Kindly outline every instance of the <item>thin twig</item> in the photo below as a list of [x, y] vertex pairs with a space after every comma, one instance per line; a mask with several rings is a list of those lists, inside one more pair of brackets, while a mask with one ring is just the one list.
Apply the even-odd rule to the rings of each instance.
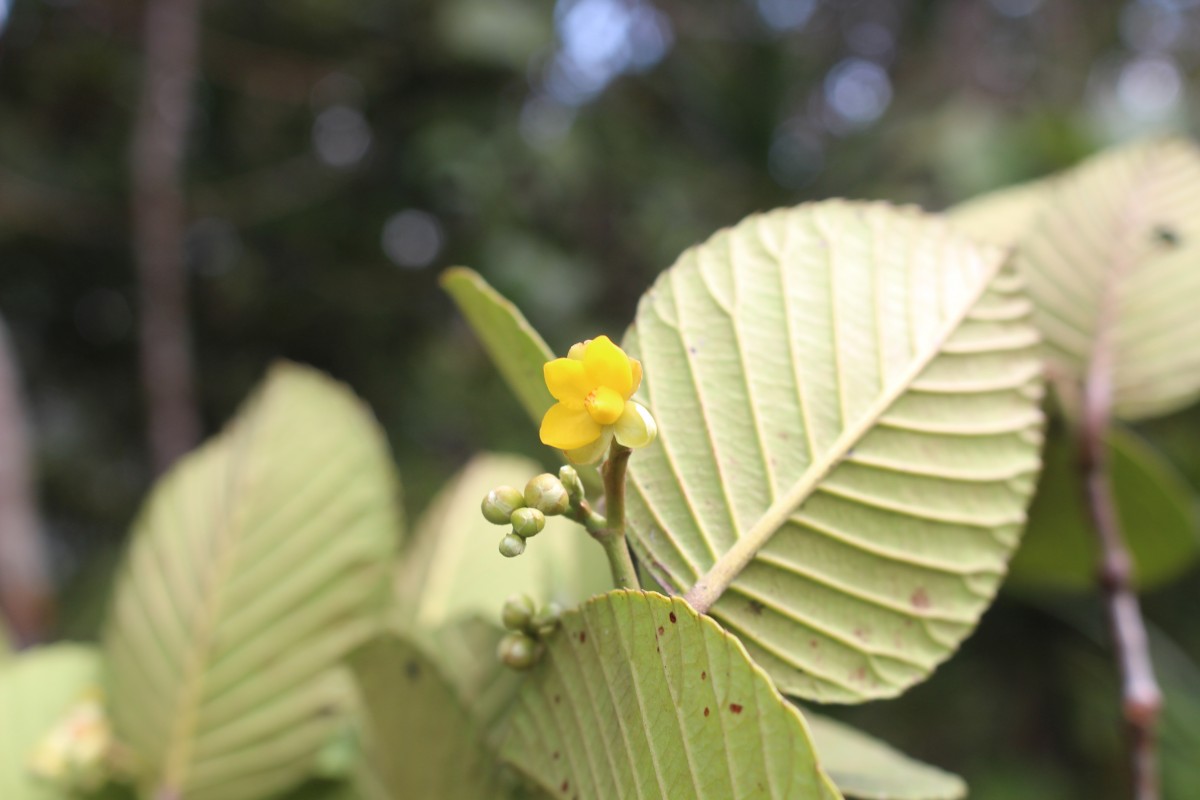
[[134, 243], [140, 283], [140, 335], [141, 371], [147, 405], [150, 444], [155, 467], [161, 471], [195, 444], [200, 431], [194, 396], [184, 241], [185, 211], [182, 172], [196, 71], [200, 0], [147, 0], [145, 12], [143, 83], [131, 154]]
[[1100, 548], [1099, 583], [1105, 597], [1111, 634], [1121, 678], [1123, 712], [1126, 726], [1135, 800], [1158, 800], [1160, 796], [1157, 757], [1156, 727], [1162, 700], [1154, 672], [1147, 635], [1137, 596], [1132, 586], [1132, 560], [1123, 539], [1111, 486], [1106, 440], [1111, 414], [1111, 366], [1104, 348], [1096, 348], [1084, 388], [1082, 424], [1080, 430], [1080, 467], [1084, 478], [1086, 499]]

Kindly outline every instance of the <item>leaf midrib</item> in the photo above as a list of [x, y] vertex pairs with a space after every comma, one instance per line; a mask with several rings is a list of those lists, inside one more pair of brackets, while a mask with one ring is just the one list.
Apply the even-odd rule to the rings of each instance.
[[[684, 599], [699, 613], [706, 613], [799, 506], [843, 459], [850, 449], [870, 431], [935, 358], [940, 355], [946, 342], [961, 326], [965, 319], [989, 288], [1010, 258], [993, 255], [991, 267], [983, 271], [976, 289], [954, 314], [950, 315], [923, 352], [917, 353], [907, 369], [891, 388], [883, 391], [856, 423], [844, 429], [832, 446], [823, 456], [813, 461], [792, 487], [769, 506], [756, 523], [747, 530], [685, 594]], [[974, 252], [982, 259], [996, 248], [981, 248]]]

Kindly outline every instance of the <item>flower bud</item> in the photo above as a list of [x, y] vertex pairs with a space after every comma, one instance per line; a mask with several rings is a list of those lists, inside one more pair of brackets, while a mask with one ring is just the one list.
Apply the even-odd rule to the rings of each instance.
[[535, 536], [543, 530], [546, 521], [545, 516], [542, 512], [534, 508], [519, 508], [512, 513], [510, 520], [513, 526], [514, 533], [523, 538], [529, 538]]
[[558, 477], [568, 494], [570, 500], [573, 504], [585, 498], [585, 489], [576, 469], [570, 465], [565, 465], [560, 468]]
[[497, 654], [502, 663], [514, 669], [521, 670], [528, 669], [536, 662], [538, 653], [538, 644], [525, 633], [511, 632], [502, 638], [498, 646]]
[[489, 492], [482, 502], [481, 509], [484, 517], [490, 522], [497, 525], [508, 525], [513, 512], [525, 505], [523, 496], [518, 490], [510, 486], [501, 486]]
[[513, 533], [507, 533], [501, 540], [499, 544], [499, 551], [504, 557], [511, 558], [521, 555], [524, 551], [526, 546], [523, 538]]
[[510, 631], [522, 631], [529, 627], [535, 611], [534, 601], [526, 595], [513, 595], [506, 600], [501, 612], [501, 618], [503, 626]]
[[559, 624], [559, 618], [563, 609], [556, 603], [550, 602], [533, 616], [530, 622], [530, 627], [540, 638], [548, 636], [556, 630]]
[[548, 473], [543, 473], [530, 480], [524, 490], [524, 499], [527, 507], [541, 511], [545, 516], [562, 515], [569, 507], [570, 500], [567, 490], [559, 479]]

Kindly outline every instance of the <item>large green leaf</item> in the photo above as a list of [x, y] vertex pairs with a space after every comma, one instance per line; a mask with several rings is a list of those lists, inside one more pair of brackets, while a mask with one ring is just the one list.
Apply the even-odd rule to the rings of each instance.
[[612, 587], [608, 564], [602, 550], [579, 525], [561, 518], [548, 518], [545, 530], [529, 541], [524, 555], [509, 560], [498, 553], [497, 544], [507, 529], [486, 522], [480, 511], [481, 500], [491, 489], [508, 484], [522, 490], [527, 481], [543, 470], [537, 463], [519, 456], [484, 454], [476, 456], [433, 501], [417, 525], [410, 550], [405, 554], [397, 574], [400, 622], [430, 630], [452, 621], [475, 616], [497, 621], [505, 598], [521, 591], [541, 602], [555, 601], [566, 607]]
[[316, 755], [341, 723], [340, 711], [352, 702], [352, 684], [336, 666], [342, 657], [381, 629], [398, 533], [397, 482], [383, 434], [367, 409], [348, 389], [311, 369], [286, 364], [278, 366], [225, 432], [179, 463], [155, 488], [134, 528], [133, 542], [117, 586], [105, 634], [111, 703], [118, 734], [135, 750], [146, 770], [141, 782], [146, 793], [169, 793], [187, 800], [257, 798], [294, 786], [311, 770]]
[[[1144, 589], [1173, 580], [1189, 568], [1200, 554], [1200, 519], [1192, 492], [1171, 465], [1141, 439], [1121, 426], [1109, 429], [1108, 440], [1112, 487], [1123, 534], [1134, 560], [1136, 585]], [[1084, 489], [1078, 467], [1078, 453], [1065, 435], [1051, 435], [1044, 453], [1044, 468], [1030, 512], [1026, 536], [1011, 565], [1011, 579], [1015, 585], [1083, 590], [1094, 590], [1099, 561], [1095, 535], [1084, 501]]]
[[[486, 741], [486, 731], [460, 700], [452, 684], [442, 675], [438, 664], [406, 639], [388, 635], [376, 640], [356, 654], [352, 662], [363, 694], [368, 698], [365, 750], [370, 770], [385, 794], [394, 800], [433, 798], [440, 800], [479, 800], [510, 797], [515, 788], [507, 781]], [[476, 653], [477, 658], [494, 659], [494, 653]]]
[[808, 731], [798, 710], [781, 697], [763, 672], [752, 663], [738, 640], [682, 601], [651, 593], [615, 591], [564, 615], [561, 629], [549, 642], [546, 653], [522, 689], [510, 718], [503, 755], [553, 796], [593, 800], [618, 798], [811, 799], [840, 797], [816, 761]]
[[548, 345], [514, 305], [502, 296], [479, 275], [470, 269], [459, 267], [446, 270], [441, 277], [441, 285], [452, 297], [505, 379], [535, 423], [540, 423], [543, 416], [555, 401], [546, 389], [543, 378], [543, 365], [555, 357]]
[[1054, 179], [1047, 179], [1003, 188], [971, 199], [947, 210], [946, 214], [956, 228], [979, 241], [1005, 246], [1012, 246], [1027, 232], [1043, 213]]
[[29, 766], [36, 748], [76, 703], [99, 691], [101, 662], [95, 647], [62, 644], [28, 651], [0, 668], [0, 798], [7, 800], [65, 800], [67, 792], [30, 772]]
[[917, 761], [899, 752], [890, 746], [844, 723], [805, 711], [805, 716], [810, 728], [818, 757], [824, 769], [845, 797], [860, 800], [958, 800], [967, 796], [967, 787], [961, 778], [937, 768]]
[[1044, 335], [1048, 354], [1058, 375], [1079, 382], [1098, 352], [1105, 359], [1099, 364], [1111, 378], [1115, 415], [1130, 420], [1160, 415], [1188, 404], [1200, 394], [1200, 262], [1200, 150], [1184, 140], [1154, 140], [1099, 155], [1052, 183], [1043, 215], [1018, 242], [1016, 257], [1036, 306], [1035, 321]]
[[1001, 250], [976, 246], [937, 217], [881, 205], [834, 201], [754, 216], [683, 255], [643, 298], [627, 344], [644, 360], [641, 397], [658, 419], [657, 442], [632, 456], [628, 511], [637, 547], [657, 577], [706, 610], [738, 636], [784, 692], [824, 701], [853, 702], [896, 694], [929, 674], [968, 634], [993, 597], [1019, 538], [1039, 465], [1041, 382], [1029, 302]]

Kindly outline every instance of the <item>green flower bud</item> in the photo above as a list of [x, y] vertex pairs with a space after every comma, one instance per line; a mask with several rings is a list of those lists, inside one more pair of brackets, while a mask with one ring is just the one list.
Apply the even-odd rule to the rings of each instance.
[[577, 502], [585, 498], [585, 490], [577, 471], [572, 465], [565, 465], [560, 469], [558, 477], [560, 481], [568, 493], [571, 503]]
[[510, 558], [521, 555], [524, 551], [526, 546], [523, 538], [513, 533], [507, 533], [501, 540], [499, 544], [499, 552], [504, 556]]
[[534, 601], [526, 595], [513, 595], [506, 600], [502, 609], [501, 616], [503, 626], [510, 631], [522, 631], [529, 627], [535, 611]]
[[517, 632], [511, 632], [502, 638], [498, 646], [497, 654], [502, 663], [514, 669], [521, 670], [528, 669], [536, 662], [539, 648], [536, 642], [526, 634]]
[[525, 505], [523, 496], [518, 490], [510, 486], [501, 486], [489, 492], [482, 502], [481, 509], [484, 517], [490, 522], [497, 525], [508, 525], [513, 512]]
[[523, 538], [530, 538], [541, 532], [546, 524], [545, 515], [536, 508], [519, 508], [512, 513], [510, 520], [513, 526], [514, 533]]
[[533, 616], [529, 624], [531, 629], [540, 637], [545, 637], [556, 631], [563, 608], [556, 603], [550, 602]]
[[567, 511], [570, 501], [567, 490], [559, 479], [549, 473], [543, 473], [530, 480], [524, 490], [524, 498], [526, 506], [540, 511], [547, 516], [560, 515]]

